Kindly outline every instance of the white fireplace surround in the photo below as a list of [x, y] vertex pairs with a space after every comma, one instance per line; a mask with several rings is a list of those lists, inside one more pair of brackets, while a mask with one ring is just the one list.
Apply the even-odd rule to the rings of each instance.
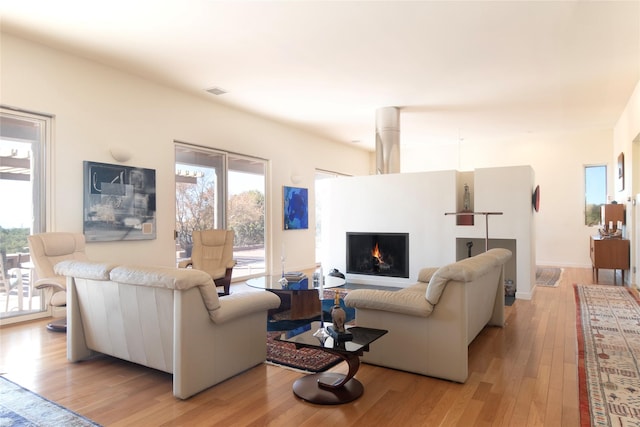
[[477, 217], [473, 226], [457, 226], [455, 216], [444, 214], [461, 210], [463, 186], [468, 183], [472, 191], [473, 210], [478, 212], [487, 211], [504, 213], [489, 218], [489, 239], [516, 239], [517, 256], [515, 260], [517, 299], [531, 299], [535, 283], [535, 217], [531, 202], [534, 186], [534, 172], [530, 166], [476, 169], [472, 172], [446, 171], [407, 173], [335, 178], [324, 182], [327, 187], [322, 205], [322, 252], [320, 256], [323, 267], [346, 271], [346, 232], [375, 232], [409, 233], [409, 279], [346, 274], [349, 282], [404, 287], [416, 282], [420, 268], [442, 266], [456, 261], [456, 238], [485, 238], [485, 217]]

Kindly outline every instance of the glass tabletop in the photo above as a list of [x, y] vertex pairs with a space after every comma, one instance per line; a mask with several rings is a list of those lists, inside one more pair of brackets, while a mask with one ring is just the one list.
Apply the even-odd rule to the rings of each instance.
[[[368, 349], [369, 344], [386, 334], [388, 331], [384, 330], [354, 326], [347, 326], [347, 330], [351, 333], [353, 337], [350, 341], [342, 342], [336, 342], [331, 336], [319, 338], [314, 335], [318, 329], [322, 326], [322, 322], [316, 321], [304, 325], [298, 328], [284, 332], [276, 340], [287, 342], [306, 347], [314, 347], [321, 348], [348, 353], [356, 353]], [[324, 322], [324, 328], [331, 326], [331, 323]]]
[[[278, 276], [264, 276], [250, 279], [246, 281], [247, 285], [256, 288], [264, 289], [281, 290], [286, 289], [295, 290], [295, 288], [283, 288], [281, 283], [278, 282], [282, 278], [279, 274]], [[323, 288], [325, 289], [338, 287], [343, 285], [347, 282], [342, 278], [331, 276], [325, 276]], [[319, 289], [314, 284], [312, 278], [307, 278], [308, 282], [307, 289]]]

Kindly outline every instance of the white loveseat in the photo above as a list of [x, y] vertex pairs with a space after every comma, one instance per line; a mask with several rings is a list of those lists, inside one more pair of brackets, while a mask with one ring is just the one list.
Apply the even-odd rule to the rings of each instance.
[[123, 266], [92, 262], [62, 261], [55, 266], [56, 273], [67, 277], [67, 358], [73, 362], [84, 360], [99, 352], [173, 374], [173, 393], [177, 398], [185, 399], [232, 376], [263, 362], [266, 357], [266, 326], [268, 309], [279, 307], [281, 301], [275, 294], [265, 291], [240, 292], [219, 298], [212, 277], [199, 270], [155, 267]]
[[464, 383], [468, 376], [468, 346], [486, 325], [504, 326], [504, 265], [511, 257], [511, 252], [505, 249], [492, 249], [485, 253], [438, 268], [426, 268], [419, 271], [418, 283], [398, 291], [390, 291], [363, 289], [350, 291], [345, 298], [345, 305], [356, 308], [356, 325], [389, 330], [362, 358], [364, 362]]

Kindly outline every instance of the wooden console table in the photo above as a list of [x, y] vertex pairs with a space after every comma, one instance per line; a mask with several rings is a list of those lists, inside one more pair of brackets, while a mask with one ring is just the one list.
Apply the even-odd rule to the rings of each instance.
[[629, 257], [630, 249], [630, 241], [627, 239], [609, 239], [598, 236], [591, 236], [590, 241], [590, 254], [592, 262], [592, 270], [595, 277], [595, 282], [598, 283], [598, 269], [614, 269], [614, 286], [616, 283], [616, 270], [621, 269], [622, 284], [624, 284], [624, 271], [630, 269], [630, 261]]

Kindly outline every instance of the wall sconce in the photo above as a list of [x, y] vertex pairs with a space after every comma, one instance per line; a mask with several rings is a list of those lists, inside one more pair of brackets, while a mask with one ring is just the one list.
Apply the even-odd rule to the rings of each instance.
[[295, 184], [299, 184], [302, 180], [302, 176], [296, 173], [292, 173], [290, 177], [292, 183]]
[[131, 157], [131, 152], [127, 149], [123, 147], [111, 147], [110, 149], [110, 153], [113, 159], [119, 162], [127, 162]]

